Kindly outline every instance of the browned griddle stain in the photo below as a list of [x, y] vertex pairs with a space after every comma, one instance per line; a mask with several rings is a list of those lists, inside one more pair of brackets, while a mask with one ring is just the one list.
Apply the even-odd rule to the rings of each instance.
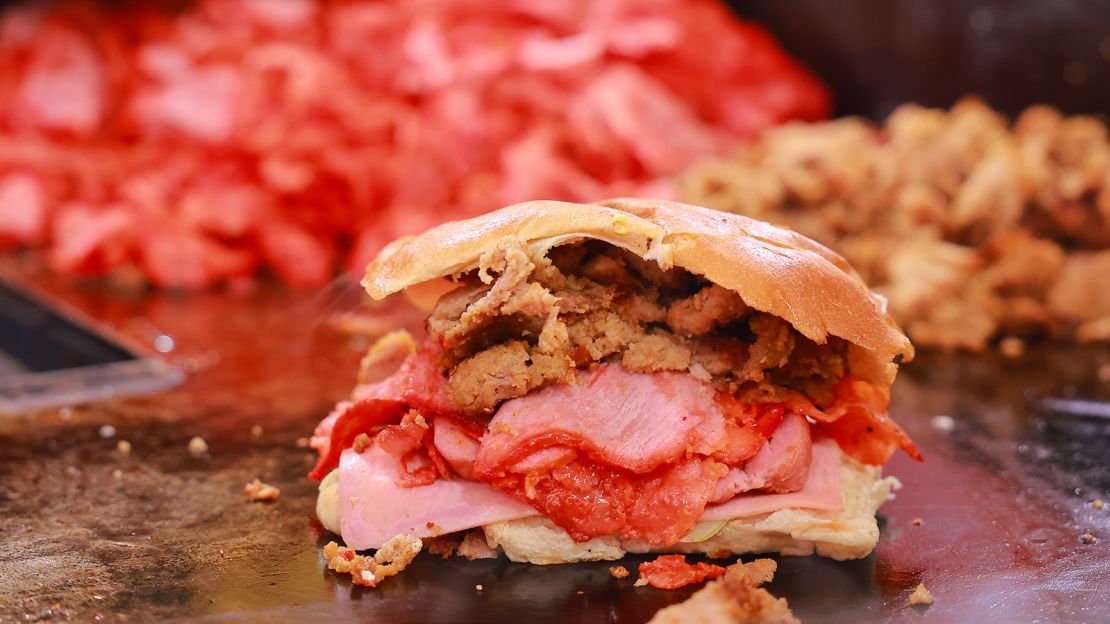
[[[696, 588], [673, 591], [638, 588], [609, 577], [610, 562], [549, 567], [513, 564], [503, 559], [470, 561], [422, 555], [408, 570], [375, 589], [360, 588], [326, 570], [318, 551], [330, 538], [313, 519], [316, 485], [304, 478], [313, 458], [296, 443], [351, 389], [362, 344], [331, 329], [325, 320], [362, 300], [353, 284], [308, 294], [263, 287], [244, 293], [220, 292], [183, 297], [168, 293], [113, 293], [102, 288], [76, 287], [35, 275], [39, 285], [141, 341], [155, 330], [175, 338], [171, 360], [192, 371], [184, 386], [161, 395], [0, 419], [0, 621], [89, 620], [98, 612], [107, 620], [314, 621], [328, 619], [405, 622], [644, 622], [660, 607], [682, 600]], [[934, 621], [1086, 621], [1110, 611], [1110, 539], [1082, 545], [1080, 534], [1110, 535], [1110, 514], [1092, 508], [1091, 499], [1106, 498], [1110, 481], [1105, 460], [1089, 459], [1108, 434], [1105, 423], [1035, 417], [1027, 409], [1027, 389], [1052, 392], [1088, 378], [1110, 355], [1104, 350], [1048, 347], [1017, 359], [923, 356], [907, 368], [895, 387], [893, 411], [927, 456], [923, 465], [899, 456], [889, 467], [907, 486], [883, 510], [882, 537], [875, 555], [860, 561], [838, 562], [817, 558], [782, 558], [771, 592], [786, 597], [802, 621], [884, 621], [907, 614], [909, 592], [923, 580], [936, 600], [925, 614]], [[282, 489], [274, 504], [252, 504], [242, 496], [242, 486], [257, 477]], [[209, 451], [196, 458], [186, 448], [193, 436], [205, 438]], [[954, 418], [952, 430], [933, 425], [937, 414]], [[631, 557], [622, 564], [634, 571], [644, 557]], [[128, 455], [116, 450], [119, 439], [132, 443]], [[101, 437], [102, 425], [115, 426], [115, 436]]]

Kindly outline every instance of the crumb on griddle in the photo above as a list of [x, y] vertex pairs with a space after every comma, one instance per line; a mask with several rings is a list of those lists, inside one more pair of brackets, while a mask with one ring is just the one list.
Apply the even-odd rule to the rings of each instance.
[[609, 568], [610, 576], [617, 579], [623, 579], [628, 577], [630, 573], [624, 566], [618, 565], [616, 566], [612, 566]]
[[951, 416], [945, 415], [938, 415], [931, 418], [931, 423], [934, 428], [941, 431], [951, 431], [954, 429], [955, 421]]
[[476, 590], [480, 592], [481, 591], [483, 591], [483, 585], [479, 584], [476, 584], [475, 587]]
[[342, 546], [331, 540], [324, 548], [323, 554], [328, 563], [328, 568], [342, 574], [350, 574], [354, 584], [373, 587], [386, 578], [397, 574], [406, 569], [424, 545], [420, 539], [407, 535], [397, 535], [389, 540], [372, 556], [359, 555], [353, 549]]
[[910, 523], [914, 526], [920, 526], [924, 523], [923, 522], [921, 518], [914, 518]]
[[208, 445], [202, 437], [194, 436], [189, 442], [187, 446], [189, 453], [195, 457], [201, 456], [208, 452]]
[[251, 438], [260, 438], [263, 434], [263, 429], [260, 425], [256, 424], [251, 426], [250, 433]]
[[755, 624], [798, 624], [785, 599], [775, 597], [760, 586], [773, 578], [778, 565], [771, 559], [760, 559], [747, 564], [737, 563], [729, 567], [721, 578], [710, 582], [684, 602], [664, 608], [653, 617], [650, 624], [675, 624], [691, 622], [731, 622]]
[[307, 448], [310, 443], [309, 437], [300, 437], [295, 440], [295, 445], [299, 448]]
[[1012, 336], [1008, 336], [1000, 340], [998, 347], [1001, 354], [1006, 357], [1013, 359], [1020, 358], [1025, 352], [1025, 342], [1019, 338]]
[[1102, 510], [1104, 507], [1104, 501], [1100, 498], [1096, 498], [1091, 503], [1092, 507], [1097, 510]]
[[116, 445], [116, 450], [120, 453], [124, 455], [129, 455], [132, 450], [132, 446], [130, 442], [126, 440], [119, 440]]
[[243, 489], [243, 494], [252, 502], [272, 502], [278, 500], [280, 492], [279, 488], [262, 482], [257, 477], [251, 482], [246, 484]]
[[933, 597], [923, 583], [919, 583], [909, 598], [910, 605], [931, 605], [933, 602]]
[[1092, 545], [1098, 542], [1098, 537], [1089, 531], [1082, 534], [1080, 538], [1083, 544]]

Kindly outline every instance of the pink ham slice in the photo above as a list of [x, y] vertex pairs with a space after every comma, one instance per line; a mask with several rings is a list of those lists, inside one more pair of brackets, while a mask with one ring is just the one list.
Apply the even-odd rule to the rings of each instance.
[[375, 444], [360, 454], [350, 449], [343, 452], [339, 469], [339, 501], [341, 534], [347, 546], [357, 549], [377, 548], [396, 535], [405, 534], [423, 538], [536, 515], [535, 509], [485, 484], [466, 480], [438, 480], [429, 485], [409, 488], [399, 487], [396, 483], [402, 476], [399, 462]]
[[840, 478], [841, 451], [834, 441], [827, 439], [822, 439], [812, 445], [812, 462], [804, 485], [800, 491], [780, 494], [741, 494], [722, 504], [708, 505], [702, 517], [702, 521], [725, 520], [763, 514], [787, 508], [803, 508], [823, 510], [839, 510], [843, 508]]
[[450, 418], [435, 418], [433, 425], [433, 443], [436, 449], [453, 469], [464, 478], [472, 478], [472, 469], [479, 451], [479, 441], [473, 438], [465, 429]]
[[[399, 462], [374, 444], [360, 455], [350, 450], [344, 451], [339, 470], [339, 498], [342, 537], [348, 546], [358, 549], [375, 548], [394, 536], [403, 533], [419, 537], [464, 530], [536, 515], [533, 508], [485, 484], [466, 480], [439, 481], [427, 486], [404, 488], [395, 485], [400, 473]], [[813, 462], [804, 486], [800, 491], [786, 494], [742, 494], [725, 503], [707, 507], [701, 521], [726, 520], [769, 513], [787, 508], [803, 508], [823, 510], [841, 510], [843, 505], [839, 472], [841, 452], [834, 442], [826, 439], [813, 443]]]
[[812, 460], [812, 442], [809, 424], [803, 416], [790, 412], [785, 415], [782, 422], [762, 449], [742, 466], [733, 468], [717, 485], [712, 501], [717, 502], [727, 501], [740, 493], [755, 490], [781, 493], [798, 491], [804, 486]]
[[589, 372], [579, 372], [576, 384], [552, 386], [504, 403], [491, 421], [482, 441], [474, 474], [495, 476], [528, 457], [547, 448], [560, 446], [583, 450], [596, 460], [640, 474], [650, 472], [662, 464], [675, 461], [689, 450], [707, 456], [723, 447], [726, 441], [723, 415], [711, 386], [682, 373], [632, 374], [618, 365], [606, 365]]
[[353, 393], [353, 401], [340, 402], [333, 411], [317, 425], [309, 445], [319, 452], [319, 460], [308, 476], [318, 481], [338, 464], [342, 452], [351, 445], [358, 434], [368, 432], [375, 426], [397, 423], [409, 409], [418, 409], [428, 417], [434, 414], [452, 414], [456, 411], [445, 394], [443, 377], [434, 364], [440, 348], [433, 341], [429, 341], [420, 349], [408, 356], [395, 374], [377, 383], [358, 386]]

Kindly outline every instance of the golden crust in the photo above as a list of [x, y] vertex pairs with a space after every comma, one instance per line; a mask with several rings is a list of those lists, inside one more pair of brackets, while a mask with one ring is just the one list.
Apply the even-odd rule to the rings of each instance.
[[735, 292], [752, 308], [783, 318], [804, 335], [821, 345], [831, 334], [856, 346], [851, 356], [853, 373], [878, 383], [891, 384], [898, 367], [892, 362], [899, 354], [905, 362], [913, 357], [913, 347], [885, 310], [884, 301], [872, 294], [844, 258], [800, 234], [745, 217], [670, 201], [638, 199], [615, 199], [593, 204], [535, 201], [516, 204], [473, 219], [443, 224], [415, 237], [406, 237], [393, 242], [369, 265], [363, 284], [372, 298], [379, 299], [417, 284], [477, 268], [479, 257], [507, 236], [523, 241], [535, 255], [572, 240], [597, 239], [624, 248], [665, 268], [680, 267]]

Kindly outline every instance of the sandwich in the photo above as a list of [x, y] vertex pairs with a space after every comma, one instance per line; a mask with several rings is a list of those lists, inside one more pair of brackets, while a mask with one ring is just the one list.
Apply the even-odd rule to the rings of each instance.
[[899, 364], [913, 358], [913, 347], [853, 269], [834, 252], [798, 234], [753, 219], [669, 201], [616, 199], [590, 204], [536, 201], [517, 204], [473, 219], [445, 224], [390, 244], [368, 267], [363, 285], [374, 300], [407, 290], [427, 302], [426, 339], [396, 332], [378, 340], [363, 362], [361, 384], [317, 426], [310, 443], [320, 454], [310, 477], [321, 481], [317, 513], [322, 524], [355, 550], [379, 548], [398, 536], [425, 539], [473, 534], [514, 561], [544, 564], [618, 559], [631, 552], [706, 553], [717, 556], [755, 552], [851, 559], [865, 557], [878, 543], [877, 510], [898, 484], [880, 469], [898, 448], [920, 460], [912, 440], [887, 415], [889, 392]]

